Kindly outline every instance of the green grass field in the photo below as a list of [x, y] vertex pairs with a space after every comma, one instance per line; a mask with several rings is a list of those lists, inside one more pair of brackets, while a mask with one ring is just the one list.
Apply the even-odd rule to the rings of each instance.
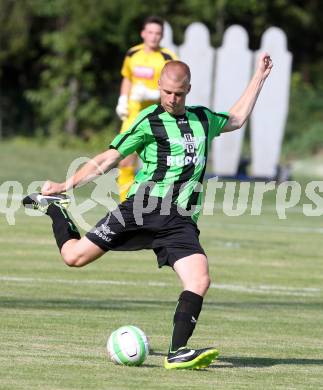
[[[181, 290], [173, 270], [167, 269], [158, 270], [153, 252], [111, 252], [96, 262], [82, 269], [70, 269], [62, 263], [52, 236], [50, 220], [46, 217], [29, 217], [21, 207], [15, 214], [15, 225], [9, 225], [4, 214], [0, 214], [0, 325], [0, 389], [83, 390], [114, 389], [318, 389], [323, 387], [323, 217], [304, 217], [300, 206], [288, 211], [286, 220], [278, 219], [273, 198], [268, 197], [261, 216], [250, 216], [250, 209], [241, 217], [228, 217], [217, 207], [214, 216], [202, 216], [200, 220], [201, 241], [209, 257], [212, 283], [190, 347], [217, 346], [221, 356], [209, 369], [201, 371], [166, 371], [163, 367], [163, 358], [168, 346], [175, 303]], [[25, 191], [30, 180], [62, 179], [69, 162], [80, 154], [51, 149], [4, 143], [0, 148], [3, 163], [0, 168], [0, 184], [7, 180], [19, 180]], [[126, 323], [136, 325], [143, 329], [150, 338], [152, 351], [142, 367], [117, 367], [107, 359], [105, 345], [110, 332]], [[99, 206], [85, 215], [91, 225], [102, 216], [103, 209]], [[36, 153], [40, 153], [40, 163], [34, 164]], [[84, 190], [80, 190], [80, 199], [84, 200]]]

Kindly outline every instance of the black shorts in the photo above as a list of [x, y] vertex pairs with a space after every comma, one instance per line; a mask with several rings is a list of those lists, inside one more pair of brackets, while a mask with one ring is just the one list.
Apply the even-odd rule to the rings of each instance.
[[133, 196], [126, 201], [119, 205], [117, 209], [109, 213], [97, 223], [95, 227], [85, 235], [86, 237], [104, 251], [133, 251], [143, 249], [153, 249], [157, 257], [159, 267], [166, 265], [173, 267], [174, 263], [179, 259], [194, 254], [205, 254], [205, 253], [199, 242], [199, 230], [196, 225], [192, 220], [190, 216], [184, 216], [180, 215], [175, 204], [171, 209], [169, 215], [160, 215], [160, 209], [158, 208], [152, 212], [142, 215], [142, 220], [136, 220], [133, 210]]

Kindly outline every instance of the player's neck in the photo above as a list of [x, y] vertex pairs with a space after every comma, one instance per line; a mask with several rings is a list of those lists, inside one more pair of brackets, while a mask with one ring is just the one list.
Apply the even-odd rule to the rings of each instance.
[[161, 104], [165, 111], [169, 113], [171, 115], [175, 117], [177, 117], [184, 116], [186, 112], [186, 110], [185, 106], [177, 111], [176, 109], [176, 112], [167, 110], [167, 107], [162, 105], [163, 104]]
[[153, 48], [149, 47], [148, 45], [144, 44], [144, 52], [149, 53], [153, 52], [158, 51], [159, 47]]

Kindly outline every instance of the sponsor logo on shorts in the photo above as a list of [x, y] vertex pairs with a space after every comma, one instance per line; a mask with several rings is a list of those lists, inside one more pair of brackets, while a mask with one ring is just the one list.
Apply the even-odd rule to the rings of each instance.
[[106, 225], [102, 224], [101, 225], [100, 227], [95, 229], [94, 234], [95, 234], [101, 239], [107, 242], [110, 242], [112, 239], [108, 236], [111, 235], [115, 235], [116, 233], [112, 231], [110, 227]]
[[107, 242], [111, 242], [109, 241], [113, 240], [101, 231], [97, 229], [95, 229], [94, 234], [98, 236], [101, 239]]
[[111, 235], [117, 234], [111, 230], [109, 226], [102, 224], [101, 223], [101, 227], [100, 229], [104, 234], [108, 235], [109, 234], [113, 234]]

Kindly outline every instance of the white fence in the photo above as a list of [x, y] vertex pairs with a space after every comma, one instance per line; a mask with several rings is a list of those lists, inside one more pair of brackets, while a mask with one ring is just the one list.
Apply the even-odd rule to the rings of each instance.
[[[223, 39], [222, 46], [215, 50], [210, 43], [210, 35], [208, 29], [202, 23], [193, 23], [186, 29], [184, 43], [180, 46], [174, 45], [171, 26], [166, 23], [164, 37], [162, 45], [171, 49], [178, 54], [180, 58], [190, 66], [192, 74], [192, 89], [187, 99], [187, 105], [204, 105], [215, 111], [227, 111], [241, 95], [248, 83], [253, 73], [258, 54], [262, 51], [268, 51], [273, 59], [274, 67], [268, 80], [265, 84], [252, 115], [250, 123], [251, 139], [251, 176], [258, 177], [275, 178], [279, 164], [280, 153], [288, 111], [288, 107], [292, 56], [287, 47], [287, 40], [283, 31], [275, 27], [268, 28], [262, 36], [259, 51], [253, 52], [248, 49], [249, 38], [245, 29], [237, 25], [233, 25], [226, 30]], [[224, 134], [214, 141], [211, 154], [212, 160], [213, 173], [222, 176], [233, 176], [237, 174], [240, 160], [242, 145], [246, 126], [233, 133]]]

